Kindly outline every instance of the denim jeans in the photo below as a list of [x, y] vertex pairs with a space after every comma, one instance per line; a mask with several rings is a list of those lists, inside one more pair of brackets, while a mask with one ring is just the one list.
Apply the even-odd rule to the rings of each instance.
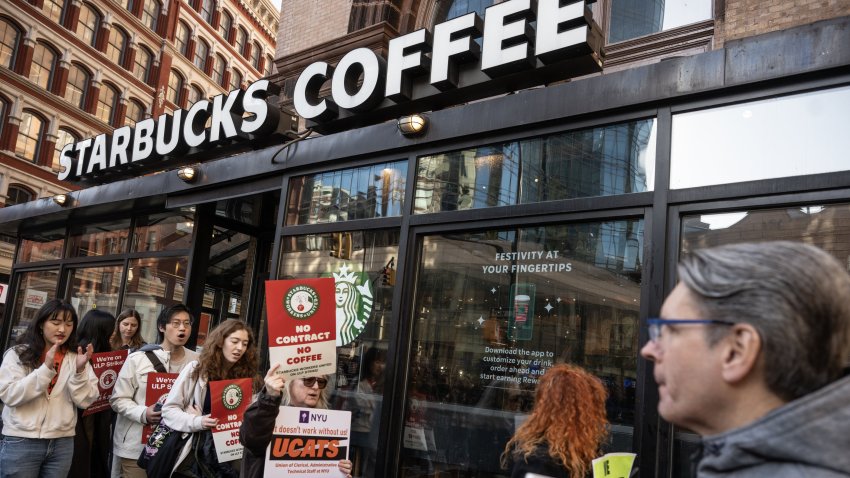
[[0, 443], [0, 478], [66, 478], [71, 465], [74, 448], [73, 437], [68, 437], [53, 439], [36, 439], [5, 436]]

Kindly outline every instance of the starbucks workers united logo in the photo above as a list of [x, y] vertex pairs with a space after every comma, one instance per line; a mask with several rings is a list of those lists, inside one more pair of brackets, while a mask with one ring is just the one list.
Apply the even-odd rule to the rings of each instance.
[[336, 323], [337, 332], [336, 339], [336, 346], [341, 346], [349, 344], [359, 336], [365, 328], [371, 313], [373, 304], [373, 299], [369, 284], [368, 275], [349, 271], [349, 265], [344, 265], [339, 268], [339, 273], [332, 273], [335, 281]]
[[289, 290], [284, 297], [284, 306], [286, 311], [291, 317], [299, 319], [305, 319], [311, 316], [318, 310], [319, 302], [319, 297], [317, 292], [311, 287], [304, 285], [297, 285]]
[[234, 384], [230, 384], [225, 387], [222, 393], [222, 401], [225, 407], [229, 410], [233, 410], [237, 408], [242, 402], [243, 398], [243, 394], [242, 390], [239, 386]]

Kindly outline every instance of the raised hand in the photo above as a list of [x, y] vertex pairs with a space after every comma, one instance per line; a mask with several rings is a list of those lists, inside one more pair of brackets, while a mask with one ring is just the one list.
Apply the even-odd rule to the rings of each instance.
[[267, 373], [264, 379], [266, 390], [269, 396], [275, 397], [279, 396], [285, 384], [283, 377], [283, 375], [276, 372], [280, 365], [279, 363], [274, 363]]
[[59, 344], [55, 342], [50, 349], [46, 353], [44, 361], [44, 366], [45, 364], [49, 370], [55, 370], [55, 365], [54, 361], [55, 359], [55, 355], [58, 350]]
[[[93, 353], [93, 345], [88, 343], [84, 353], [81, 346], [78, 346], [77, 355], [75, 361], [76, 369], [76, 373], [81, 373], [85, 368], [86, 363], [90, 360]], [[54, 344], [54, 348], [56, 347]]]

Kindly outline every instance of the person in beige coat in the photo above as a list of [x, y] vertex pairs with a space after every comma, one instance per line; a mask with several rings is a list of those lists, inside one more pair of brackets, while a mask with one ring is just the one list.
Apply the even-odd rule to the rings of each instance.
[[78, 322], [76, 311], [69, 303], [54, 298], [42, 306], [19, 339], [17, 344], [5, 352], [0, 370], [0, 399], [5, 405], [2, 413], [3, 425], [3, 438], [0, 447], [0, 477], [24, 477], [65, 478], [71, 465], [74, 447], [74, 437], [77, 418], [76, 408], [87, 408], [99, 395], [96, 376], [89, 362], [93, 348], [89, 344], [84, 352], [77, 344], [75, 334]]
[[119, 466], [113, 466], [113, 478], [121, 476], [125, 478], [146, 478], [146, 471], [138, 467], [136, 462], [144, 447], [142, 436], [144, 424], [158, 424], [162, 414], [152, 405], [146, 407], [147, 378], [148, 374], [157, 370], [145, 352], [152, 352], [163, 365], [168, 373], [178, 373], [190, 362], [198, 358], [198, 353], [184, 347], [191, 333], [193, 320], [185, 305], [177, 304], [162, 310], [158, 317], [157, 324], [161, 337], [161, 345], [145, 345], [140, 350], [130, 354], [121, 369], [110, 399], [110, 405], [117, 415], [113, 435], [113, 455]]

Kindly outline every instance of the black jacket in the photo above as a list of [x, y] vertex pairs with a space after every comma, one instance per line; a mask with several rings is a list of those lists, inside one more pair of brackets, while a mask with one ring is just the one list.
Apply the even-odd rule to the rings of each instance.
[[264, 387], [256, 399], [246, 410], [240, 430], [240, 441], [244, 447], [241, 469], [241, 477], [246, 478], [263, 478], [265, 463], [265, 455], [272, 438], [275, 421], [278, 415], [282, 397], [273, 397], [267, 394]]
[[511, 478], [524, 478], [527, 473], [534, 473], [542, 476], [557, 478], [570, 478], [570, 475], [565, 467], [560, 462], [549, 455], [549, 449], [548, 444], [544, 443], [535, 449], [533, 453], [526, 458], [515, 452], [511, 457], [512, 464], [511, 473]]

